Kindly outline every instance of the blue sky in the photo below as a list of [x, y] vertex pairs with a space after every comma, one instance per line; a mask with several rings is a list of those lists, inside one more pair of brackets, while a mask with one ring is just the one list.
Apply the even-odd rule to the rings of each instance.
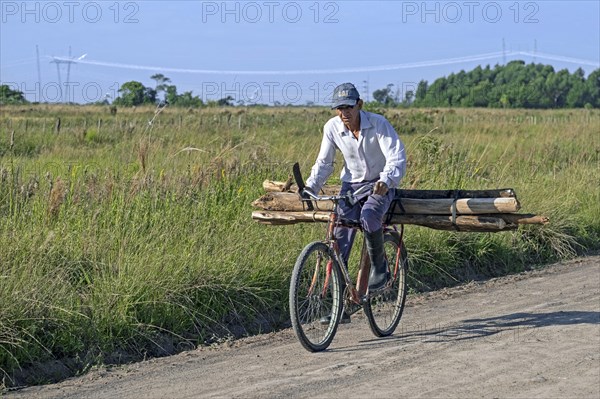
[[[541, 62], [573, 71], [581, 66], [587, 74], [598, 67], [600, 60], [600, 1], [594, 1], [320, 1], [84, 1], [12, 1], [0, 0], [0, 81], [20, 89], [31, 100], [59, 101], [58, 74], [50, 56], [67, 57], [70, 45], [74, 59], [87, 54], [78, 64], [71, 64], [69, 98], [81, 103], [116, 96], [120, 85], [130, 80], [138, 80], [148, 86], [155, 86], [150, 76], [159, 71], [170, 78], [180, 92], [191, 91], [205, 100], [231, 96], [246, 103], [325, 103], [335, 83], [355, 82], [363, 98], [392, 82], [401, 95], [423, 79], [430, 81], [453, 72], [471, 69], [478, 65], [493, 65], [516, 59]], [[36, 44], [40, 51], [41, 90], [37, 90]], [[65, 84], [67, 69], [64, 62], [61, 66], [61, 84]]]

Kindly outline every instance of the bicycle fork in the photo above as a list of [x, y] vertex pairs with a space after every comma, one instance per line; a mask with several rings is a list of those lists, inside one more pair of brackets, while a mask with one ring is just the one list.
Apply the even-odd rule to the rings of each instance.
[[401, 254], [403, 243], [404, 225], [401, 225], [401, 228], [399, 234], [395, 224], [393, 227], [393, 231], [399, 235], [399, 238], [398, 247], [396, 251], [396, 256], [393, 274], [393, 281], [397, 280], [401, 256]]
[[[318, 281], [318, 277], [320, 272], [322, 260], [322, 256], [319, 254], [311, 282], [308, 292], [307, 296], [310, 297], [313, 293], [316, 287]], [[321, 297], [325, 297], [329, 284], [333, 267], [333, 262], [330, 258], [326, 264], [325, 277], [321, 291]]]

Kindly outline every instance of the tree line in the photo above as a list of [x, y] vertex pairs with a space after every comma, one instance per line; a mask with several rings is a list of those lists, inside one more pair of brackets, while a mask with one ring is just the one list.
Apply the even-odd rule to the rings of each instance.
[[375, 91], [372, 96], [376, 102], [384, 106], [446, 107], [485, 107], [508, 108], [600, 108], [600, 69], [596, 69], [586, 79], [584, 71], [580, 68], [572, 73], [565, 69], [556, 72], [552, 66], [532, 63], [527, 65], [522, 61], [512, 61], [505, 65], [497, 65], [493, 68], [478, 66], [469, 72], [461, 71], [435, 80], [431, 85], [425, 80], [420, 81], [415, 91], [407, 91], [402, 99], [393, 94], [393, 84]]
[[113, 101], [113, 105], [128, 106], [134, 106], [146, 104], [155, 104], [158, 102], [166, 103], [172, 106], [191, 107], [199, 107], [204, 105], [202, 99], [192, 94], [192, 91], [188, 91], [181, 94], [177, 94], [177, 87], [171, 83], [169, 78], [159, 73], [149, 77], [157, 83], [154, 88], [144, 86], [141, 82], [135, 81], [130, 81], [123, 84], [119, 90], [120, 96]]
[[[526, 65], [524, 61], [512, 61], [505, 65], [497, 65], [492, 68], [488, 65], [484, 67], [478, 66], [469, 72], [461, 71], [437, 79], [431, 84], [422, 79], [415, 90], [408, 90], [401, 99], [399, 91], [394, 92], [393, 84], [389, 84], [384, 88], [376, 90], [372, 93], [375, 105], [390, 107], [485, 107], [508, 108], [600, 108], [600, 69], [595, 69], [586, 79], [584, 71], [580, 68], [571, 73], [565, 68], [556, 72], [552, 66], [532, 63]], [[179, 94], [176, 87], [167, 76], [160, 73], [150, 76], [156, 83], [155, 87], [147, 87], [138, 81], [129, 81], [120, 86], [118, 97], [114, 99], [113, 104], [119, 106], [134, 106], [148, 104], [166, 103], [171, 106], [191, 107], [212, 106], [233, 106], [235, 99], [230, 96], [214, 101], [210, 100], [205, 104], [201, 98], [188, 91]], [[22, 92], [13, 90], [7, 85], [0, 85], [0, 104], [23, 104], [27, 102]], [[102, 103], [109, 104], [106, 99]]]
[[9, 85], [0, 85], [0, 105], [24, 104], [28, 102], [27, 101], [24, 96], [22, 92], [11, 89]]

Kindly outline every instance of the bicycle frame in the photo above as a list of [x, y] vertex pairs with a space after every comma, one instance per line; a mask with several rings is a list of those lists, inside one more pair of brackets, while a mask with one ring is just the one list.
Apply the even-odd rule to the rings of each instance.
[[[364, 241], [361, 251], [361, 255], [360, 266], [355, 287], [351, 277], [347, 266], [342, 258], [334, 232], [336, 227], [343, 227], [354, 228], [362, 231], [361, 227], [353, 226], [345, 226], [339, 221], [338, 204], [339, 197], [335, 196], [331, 196], [326, 199], [333, 200], [334, 206], [329, 218], [326, 237], [324, 243], [332, 249], [335, 258], [341, 268], [342, 274], [350, 295], [349, 299], [357, 305], [361, 305], [368, 300], [371, 293], [367, 293], [370, 268], [370, 261], [366, 249], [366, 245]], [[392, 274], [392, 278], [383, 289], [384, 290], [390, 286], [397, 277], [400, 263], [404, 226], [401, 224], [400, 239], [400, 243], [397, 250], [395, 262]], [[320, 295], [324, 296], [329, 285], [333, 265], [330, 260], [326, 266], [326, 275]], [[321, 267], [319, 258], [314, 275], [309, 291], [311, 293], [315, 290], [316, 278]], [[390, 226], [384, 226], [386, 232], [397, 231], [395, 224], [390, 229]]]
[[[352, 206], [365, 198], [373, 188], [373, 184], [363, 185], [353, 192], [349, 190], [345, 194], [320, 196], [305, 188], [298, 164], [294, 164], [294, 174], [302, 201], [308, 201], [305, 209], [312, 210], [319, 209], [311, 201], [333, 201], [333, 208], [328, 217], [325, 239], [320, 241], [313, 241], [305, 247], [296, 261], [290, 284], [290, 316], [293, 328], [302, 346], [310, 352], [324, 351], [333, 340], [339, 323], [343, 320], [342, 309], [348, 316], [362, 308], [374, 335], [378, 337], [391, 336], [399, 323], [405, 303], [407, 287], [406, 281], [407, 263], [406, 252], [402, 242], [404, 230], [401, 224], [400, 230], [394, 225], [384, 225], [384, 250], [391, 277], [383, 288], [370, 292], [368, 285], [371, 265], [367, 249], [366, 239], [363, 240], [357, 279], [353, 280], [342, 256], [341, 250], [335, 234], [337, 228], [343, 227], [363, 231], [362, 224], [357, 221], [346, 219], [341, 212], [343, 200]], [[395, 263], [391, 258], [396, 255]]]

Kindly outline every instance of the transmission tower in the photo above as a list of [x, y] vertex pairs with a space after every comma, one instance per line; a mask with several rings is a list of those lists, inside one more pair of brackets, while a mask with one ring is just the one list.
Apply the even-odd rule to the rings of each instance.
[[42, 90], [41, 75], [40, 60], [39, 51], [39, 47], [40, 46], [36, 45], [36, 52], [37, 64], [38, 84], [38, 97], [37, 102], [42, 102]]
[[[71, 46], [69, 46], [69, 53], [68, 57], [53, 57], [51, 63], [55, 63], [57, 67], [57, 74], [59, 89], [60, 97], [63, 102], [69, 102], [73, 99], [68, 99], [70, 91], [69, 89], [70, 79], [70, 74], [71, 64], [76, 63], [86, 57], [87, 54], [83, 54], [83, 55], [77, 58], [73, 58], [71, 54]], [[65, 86], [66, 91], [63, 91], [61, 76], [60, 65], [63, 64], [67, 64], [67, 72]]]

